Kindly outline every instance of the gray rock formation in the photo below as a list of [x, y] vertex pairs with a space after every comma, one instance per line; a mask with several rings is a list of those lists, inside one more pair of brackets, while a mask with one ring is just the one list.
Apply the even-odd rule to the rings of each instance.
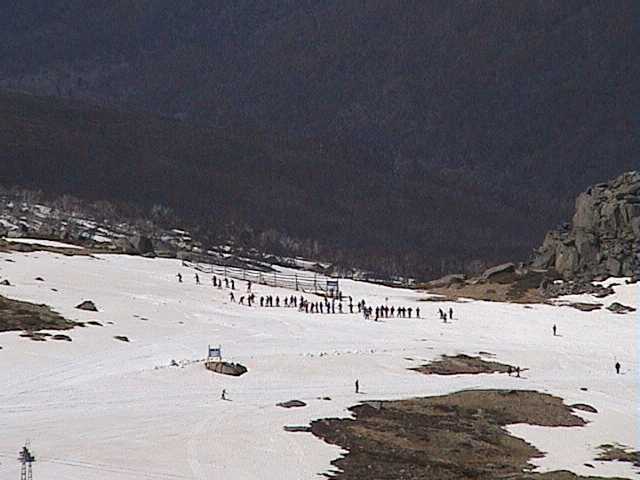
[[597, 184], [579, 195], [576, 201], [576, 209], [570, 228], [548, 232], [542, 246], [535, 252], [532, 262], [532, 267], [553, 269], [565, 279], [597, 280], [612, 276], [634, 276], [640, 273], [640, 172], [632, 170], [607, 183]]
[[490, 268], [484, 271], [482, 275], [482, 280], [488, 280], [493, 278], [500, 274], [505, 273], [513, 273], [516, 269], [516, 265], [513, 263], [503, 263], [505, 264], [498, 265]]
[[244, 374], [248, 371], [246, 367], [240, 364], [221, 361], [205, 361], [205, 367], [209, 370], [217, 373], [234, 376], [240, 376]]
[[98, 310], [94, 302], [90, 300], [86, 300], [88, 301], [84, 301], [75, 307], [77, 309], [88, 311], [97, 312]]
[[154, 247], [152, 242], [150, 238], [146, 236], [142, 235], [136, 235], [129, 240], [138, 253], [143, 254], [150, 254], [154, 253]]
[[443, 277], [426, 283], [426, 288], [446, 288], [451, 286], [455, 284], [464, 284], [466, 277], [464, 274], [451, 274]]

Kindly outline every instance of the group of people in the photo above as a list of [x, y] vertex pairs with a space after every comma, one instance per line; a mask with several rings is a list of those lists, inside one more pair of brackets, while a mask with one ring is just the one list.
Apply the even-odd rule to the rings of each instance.
[[[447, 311], [440, 308], [438, 309], [439, 311], [440, 319], [445, 323], [447, 323], [447, 319], [453, 320], [453, 308], [450, 307], [448, 312]], [[448, 313], [448, 317], [447, 318], [447, 313]]]
[[[235, 280], [224, 277], [226, 278], [218, 278], [215, 274], [212, 277], [212, 282], [213, 286], [222, 289], [224, 283], [224, 288], [235, 290]], [[194, 273], [194, 279], [196, 284], [199, 285], [201, 284], [200, 277], [198, 273]], [[181, 273], [176, 274], [179, 283], [183, 283], [183, 277]]]
[[[374, 307], [370, 306], [367, 306], [363, 299], [358, 305], [358, 311], [363, 314], [364, 318], [368, 320], [375, 314], [374, 321], [377, 321], [381, 318], [388, 318], [392, 317], [405, 318], [413, 318], [414, 308], [410, 307], [398, 307], [392, 306], [390, 307], [386, 305]], [[415, 307], [415, 318], [420, 318], [420, 307]]]
[[[388, 306], [384, 305], [375, 307], [367, 305], [364, 299], [354, 305], [352, 296], [345, 297], [341, 292], [336, 298], [331, 299], [325, 298], [318, 301], [309, 301], [302, 296], [298, 297], [294, 295], [282, 297], [271, 295], [257, 297], [252, 291], [252, 282], [247, 280], [247, 295], [242, 295], [236, 298], [235, 280], [212, 275], [212, 285], [220, 289], [225, 288], [230, 289], [229, 298], [231, 302], [250, 307], [257, 303], [261, 307], [274, 307], [297, 308], [299, 312], [317, 314], [355, 313], [356, 307], [358, 313], [368, 320], [372, 318], [376, 321], [380, 319], [393, 317], [402, 318], [415, 318], [420, 318], [420, 308]], [[439, 308], [440, 318], [447, 322], [447, 312]], [[201, 284], [199, 273], [195, 273], [194, 278], [197, 285]], [[183, 275], [179, 272], [176, 276], [179, 283], [183, 282]], [[449, 318], [453, 319], [453, 309], [449, 308]], [[349, 300], [346, 307], [342, 302]]]

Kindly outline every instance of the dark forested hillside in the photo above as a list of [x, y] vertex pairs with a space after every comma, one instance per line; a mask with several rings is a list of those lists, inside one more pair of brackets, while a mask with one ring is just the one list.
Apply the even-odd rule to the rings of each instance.
[[555, 0], [540, 2], [437, 0], [279, 0], [211, 1], [127, 0], [88, 2], [76, 0], [24, 0], [0, 5], [0, 87], [59, 98], [33, 98], [10, 93], [1, 97], [0, 151], [3, 183], [14, 183], [90, 196], [170, 205], [194, 221], [207, 222], [222, 234], [230, 229], [252, 243], [289, 235], [299, 240], [317, 240], [325, 249], [320, 253], [394, 271], [428, 275], [455, 268], [475, 258], [490, 262], [526, 255], [547, 229], [569, 217], [573, 197], [587, 186], [638, 166], [639, 73], [637, 7], [633, 1]]

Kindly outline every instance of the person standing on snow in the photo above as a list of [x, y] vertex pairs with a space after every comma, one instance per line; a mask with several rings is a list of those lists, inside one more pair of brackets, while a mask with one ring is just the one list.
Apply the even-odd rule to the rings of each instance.
[[557, 336], [557, 326], [554, 324], [552, 328], [553, 332], [553, 336]]
[[617, 361], [616, 360], [615, 366], [616, 374], [620, 374], [621, 364]]
[[181, 273], [178, 273], [176, 276], [178, 280], [179, 283], [182, 283], [182, 277]]
[[199, 275], [196, 272], [195, 277], [195, 281], [198, 286], [200, 283]]
[[359, 394], [359, 381], [357, 378], [355, 381], [355, 393], [358, 394]]

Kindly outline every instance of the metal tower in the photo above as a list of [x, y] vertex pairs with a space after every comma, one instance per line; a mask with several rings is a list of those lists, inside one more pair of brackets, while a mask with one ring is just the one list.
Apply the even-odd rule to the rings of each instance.
[[20, 480], [33, 480], [32, 463], [35, 462], [35, 458], [30, 450], [30, 443], [31, 442], [27, 441], [24, 446], [19, 453], [18, 460], [21, 464], [21, 473]]

